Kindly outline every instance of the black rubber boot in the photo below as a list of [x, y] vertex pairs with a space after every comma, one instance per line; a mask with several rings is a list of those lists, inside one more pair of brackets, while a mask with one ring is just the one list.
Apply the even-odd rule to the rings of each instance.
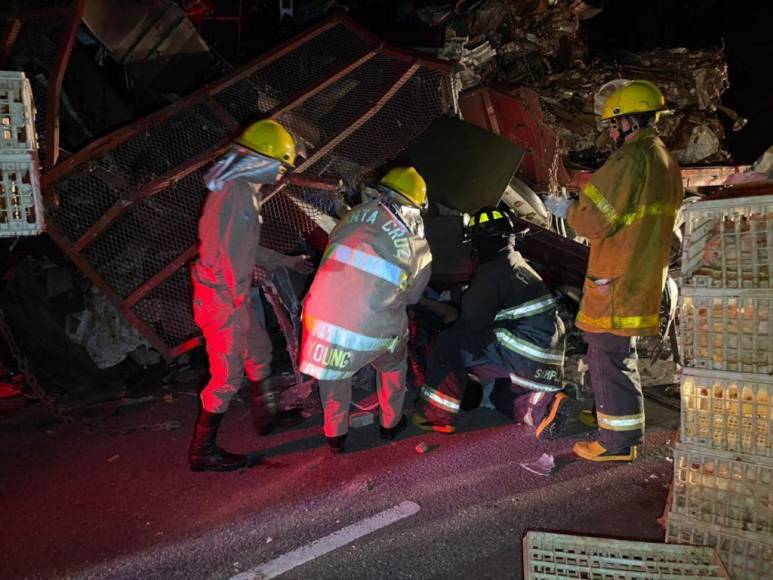
[[191, 471], [233, 471], [247, 466], [247, 458], [243, 455], [226, 452], [215, 444], [216, 437], [224, 414], [208, 412], [202, 409], [196, 423], [192, 442], [189, 451], [189, 463]]
[[270, 376], [260, 381], [250, 381], [250, 388], [252, 407], [254, 425], [256, 430], [259, 435], [268, 435], [277, 425], [278, 421], [277, 416], [278, 404], [277, 397], [273, 390], [272, 382]]
[[394, 440], [397, 435], [406, 429], [408, 424], [406, 416], [402, 415], [400, 419], [396, 425], [390, 428], [387, 428], [380, 425], [379, 428], [379, 432], [380, 438], [388, 440]]
[[287, 428], [300, 424], [304, 418], [299, 409], [290, 409], [282, 412], [278, 408], [279, 395], [275, 391], [270, 377], [258, 382], [250, 382], [250, 387], [254, 425], [258, 434], [262, 436], [271, 433], [276, 427]]
[[327, 442], [331, 453], [337, 454], [341, 454], [345, 452], [345, 442], [348, 434], [338, 436], [332, 437], [326, 437]]

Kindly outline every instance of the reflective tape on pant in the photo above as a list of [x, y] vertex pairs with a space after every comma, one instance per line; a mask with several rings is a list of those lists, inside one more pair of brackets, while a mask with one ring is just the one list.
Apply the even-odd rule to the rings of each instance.
[[430, 404], [450, 413], [459, 413], [460, 407], [460, 401], [424, 385], [421, 390], [421, 397]]
[[640, 413], [629, 415], [622, 415], [618, 416], [605, 414], [597, 411], [597, 423], [600, 428], [613, 431], [632, 431], [641, 430], [644, 426], [644, 414]]
[[341, 380], [352, 377], [354, 375], [354, 371], [344, 371], [329, 369], [319, 366], [307, 361], [305, 361], [300, 364], [299, 369], [301, 372], [314, 377], [320, 380]]
[[526, 379], [511, 372], [510, 377], [511, 383], [518, 385], [531, 390], [550, 392], [556, 392], [562, 389], [560, 386], [548, 384], [540, 383]]
[[553, 309], [557, 305], [555, 300], [551, 295], [546, 295], [511, 308], [505, 309], [497, 313], [495, 317], [495, 321], [506, 320], [514, 320], [531, 316]]
[[407, 285], [407, 276], [403, 270], [398, 266], [376, 255], [341, 244], [337, 244], [329, 247], [326, 253], [326, 258], [350, 266], [368, 274], [378, 277], [400, 288], [405, 288]]
[[311, 316], [305, 315], [303, 319], [304, 325], [304, 331], [323, 341], [349, 350], [371, 352], [386, 350], [392, 352], [399, 341], [398, 337], [388, 338], [374, 338], [339, 326]]
[[563, 352], [557, 350], [544, 348], [517, 337], [507, 330], [502, 328], [496, 328], [495, 333], [498, 340], [504, 347], [529, 359], [538, 362], [553, 365], [563, 365], [564, 359]]

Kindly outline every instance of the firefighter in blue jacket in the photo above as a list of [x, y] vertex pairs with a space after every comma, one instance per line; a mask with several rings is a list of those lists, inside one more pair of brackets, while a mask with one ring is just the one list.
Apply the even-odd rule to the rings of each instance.
[[426, 383], [420, 390], [421, 401], [413, 418], [414, 424], [422, 430], [454, 433], [454, 420], [459, 411], [469, 369], [485, 384], [499, 378], [509, 378], [510, 387], [495, 389], [491, 395], [491, 401], [497, 409], [518, 422], [532, 426], [538, 439], [550, 426], [556, 427], [570, 409], [569, 399], [562, 391], [564, 352], [564, 327], [557, 313], [556, 301], [539, 276], [516, 250], [512, 222], [505, 212], [492, 208], [483, 208], [471, 217], [464, 234], [473, 244], [478, 266], [469, 287], [463, 295], [459, 317], [453, 325], [438, 336], [428, 361]]

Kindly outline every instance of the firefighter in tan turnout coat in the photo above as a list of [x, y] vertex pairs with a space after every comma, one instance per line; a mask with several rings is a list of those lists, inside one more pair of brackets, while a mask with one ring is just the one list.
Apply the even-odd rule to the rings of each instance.
[[583, 189], [576, 204], [559, 198], [546, 198], [546, 205], [555, 215], [566, 218], [576, 233], [590, 240], [590, 256], [577, 323], [588, 344], [588, 363], [595, 394], [599, 437], [597, 441], [576, 443], [574, 450], [579, 457], [592, 461], [630, 461], [635, 459], [644, 433], [644, 411], [635, 344], [636, 336], [658, 335], [662, 292], [666, 279], [675, 217], [684, 197], [680, 169], [652, 126], [659, 112], [666, 109], [663, 96], [656, 86], [646, 81], [633, 81], [616, 89], [605, 102], [602, 118], [619, 148], [595, 174]]

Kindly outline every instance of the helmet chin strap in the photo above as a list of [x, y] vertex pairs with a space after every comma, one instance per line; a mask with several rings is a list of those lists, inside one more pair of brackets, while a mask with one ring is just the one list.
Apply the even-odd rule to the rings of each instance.
[[618, 148], [623, 146], [627, 138], [632, 134], [639, 130], [640, 127], [638, 123], [635, 119], [630, 117], [626, 117], [629, 121], [629, 129], [624, 131], [618, 121], [616, 127], [618, 132], [618, 136], [615, 142]]

